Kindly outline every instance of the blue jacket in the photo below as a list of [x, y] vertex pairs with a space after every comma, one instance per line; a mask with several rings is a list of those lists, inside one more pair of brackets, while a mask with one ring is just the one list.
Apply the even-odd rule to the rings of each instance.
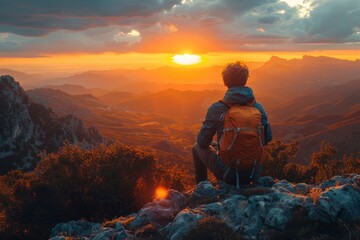
[[[207, 148], [211, 143], [214, 135], [217, 134], [217, 139], [218, 143], [223, 132], [224, 122], [220, 117], [229, 109], [224, 103], [220, 102], [216, 102], [209, 107], [204, 121], [197, 138], [197, 144], [202, 148]], [[246, 86], [242, 87], [233, 87], [228, 89], [223, 99], [226, 103], [230, 104], [237, 104], [244, 105], [251, 99], [255, 99], [252, 89], [249, 87]], [[264, 127], [265, 137], [265, 144], [272, 140], [272, 134], [270, 124], [266, 113], [264, 109], [260, 103], [255, 102], [254, 107], [260, 110], [262, 116], [261, 119], [261, 123]]]

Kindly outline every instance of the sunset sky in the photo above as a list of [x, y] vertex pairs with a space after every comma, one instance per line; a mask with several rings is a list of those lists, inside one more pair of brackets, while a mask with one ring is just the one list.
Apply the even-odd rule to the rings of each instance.
[[10, 68], [30, 72], [52, 71], [57, 72], [73, 72], [90, 69], [133, 68], [152, 68], [164, 65], [174, 65], [171, 58], [176, 54], [189, 53], [201, 55], [203, 61], [198, 66], [220, 64], [238, 59], [253, 62], [266, 61], [273, 55], [288, 58], [299, 58], [303, 55], [322, 55], [353, 60], [360, 58], [360, 0], [354, 0], [191, 0], [66, 0], [60, 1], [38, 0], [0, 0], [0, 68]]

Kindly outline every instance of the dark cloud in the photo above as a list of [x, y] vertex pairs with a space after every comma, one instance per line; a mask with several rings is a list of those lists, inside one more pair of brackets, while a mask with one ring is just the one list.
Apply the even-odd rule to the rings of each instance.
[[9, 32], [27, 36], [31, 35], [38, 36], [61, 29], [72, 30], [82, 30], [94, 27], [100, 27], [115, 24], [122, 24], [123, 19], [126, 23], [133, 17], [146, 17], [156, 13], [171, 9], [175, 4], [179, 4], [180, 0], [122, 0], [59, 0], [54, 1], [44, 0], [0, 0], [1, 11], [0, 18], [0, 32]]
[[260, 23], [267, 24], [273, 24], [277, 22], [280, 18], [279, 16], [264, 16], [266, 17], [262, 17], [258, 19], [259, 24]]
[[322, 38], [323, 40], [336, 41], [343, 41], [355, 32], [357, 28], [360, 28], [360, 0], [344, 0], [340, 1], [336, 0], [328, 0], [326, 1], [320, 1], [320, 3], [315, 4], [317, 2], [314, 2], [314, 8], [311, 12], [309, 18], [306, 22], [307, 24], [306, 28], [310, 38]]
[[207, 26], [212, 25], [223, 23], [223, 20], [221, 18], [217, 17], [212, 17], [208, 16], [210, 17], [204, 17], [200, 19], [199, 18], [200, 23]]
[[0, 41], [0, 53], [17, 51], [19, 52], [39, 54], [70, 52], [125, 52], [129, 51], [150, 52], [158, 52], [181, 51], [185, 49], [204, 52], [208, 51], [279, 50], [283, 49], [296, 51], [311, 48], [345, 48], [351, 46], [359, 47], [360, 37], [360, 0], [305, 0], [303, 5], [289, 6], [285, 1], [279, 0], [194, 0], [190, 1], [168, 0], [67, 0], [0, 0], [0, 33], [12, 33], [6, 40]]

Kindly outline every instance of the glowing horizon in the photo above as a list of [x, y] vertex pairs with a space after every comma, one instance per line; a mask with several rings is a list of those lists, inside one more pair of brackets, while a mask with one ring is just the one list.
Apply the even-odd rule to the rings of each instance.
[[174, 54], [170, 53], [128, 53], [118, 54], [112, 53], [90, 54], [66, 54], [50, 55], [42, 57], [35, 57], [31, 58], [17, 57], [0, 58], [0, 65], [3, 70], [4, 68], [32, 74], [39, 74], [44, 73], [59, 76], [75, 74], [90, 70], [109, 70], [118, 68], [129, 69], [140, 69], [138, 68], [153, 69], [164, 66], [181, 67], [207, 67], [217, 65], [222, 65], [239, 60], [246, 62], [255, 62], [262, 63], [267, 61], [273, 56], [277, 56], [286, 59], [301, 59], [304, 55], [315, 56], [323, 56], [336, 58], [346, 60], [354, 60], [359, 59], [360, 54], [360, 50], [329, 50], [327, 51], [297, 52], [214, 52], [201, 54], [197, 54], [202, 58], [200, 63], [192, 65], [180, 65], [173, 62], [173, 58]]
[[182, 65], [193, 65], [201, 63], [202, 59], [201, 56], [198, 55], [185, 53], [186, 54], [177, 54], [172, 57], [172, 61], [177, 64]]

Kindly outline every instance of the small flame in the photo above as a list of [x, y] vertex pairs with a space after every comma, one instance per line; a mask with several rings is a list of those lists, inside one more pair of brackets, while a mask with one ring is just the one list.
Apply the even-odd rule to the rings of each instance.
[[168, 196], [168, 192], [167, 189], [166, 189], [162, 187], [157, 187], [155, 191], [155, 195], [156, 199], [163, 199], [167, 197]]

